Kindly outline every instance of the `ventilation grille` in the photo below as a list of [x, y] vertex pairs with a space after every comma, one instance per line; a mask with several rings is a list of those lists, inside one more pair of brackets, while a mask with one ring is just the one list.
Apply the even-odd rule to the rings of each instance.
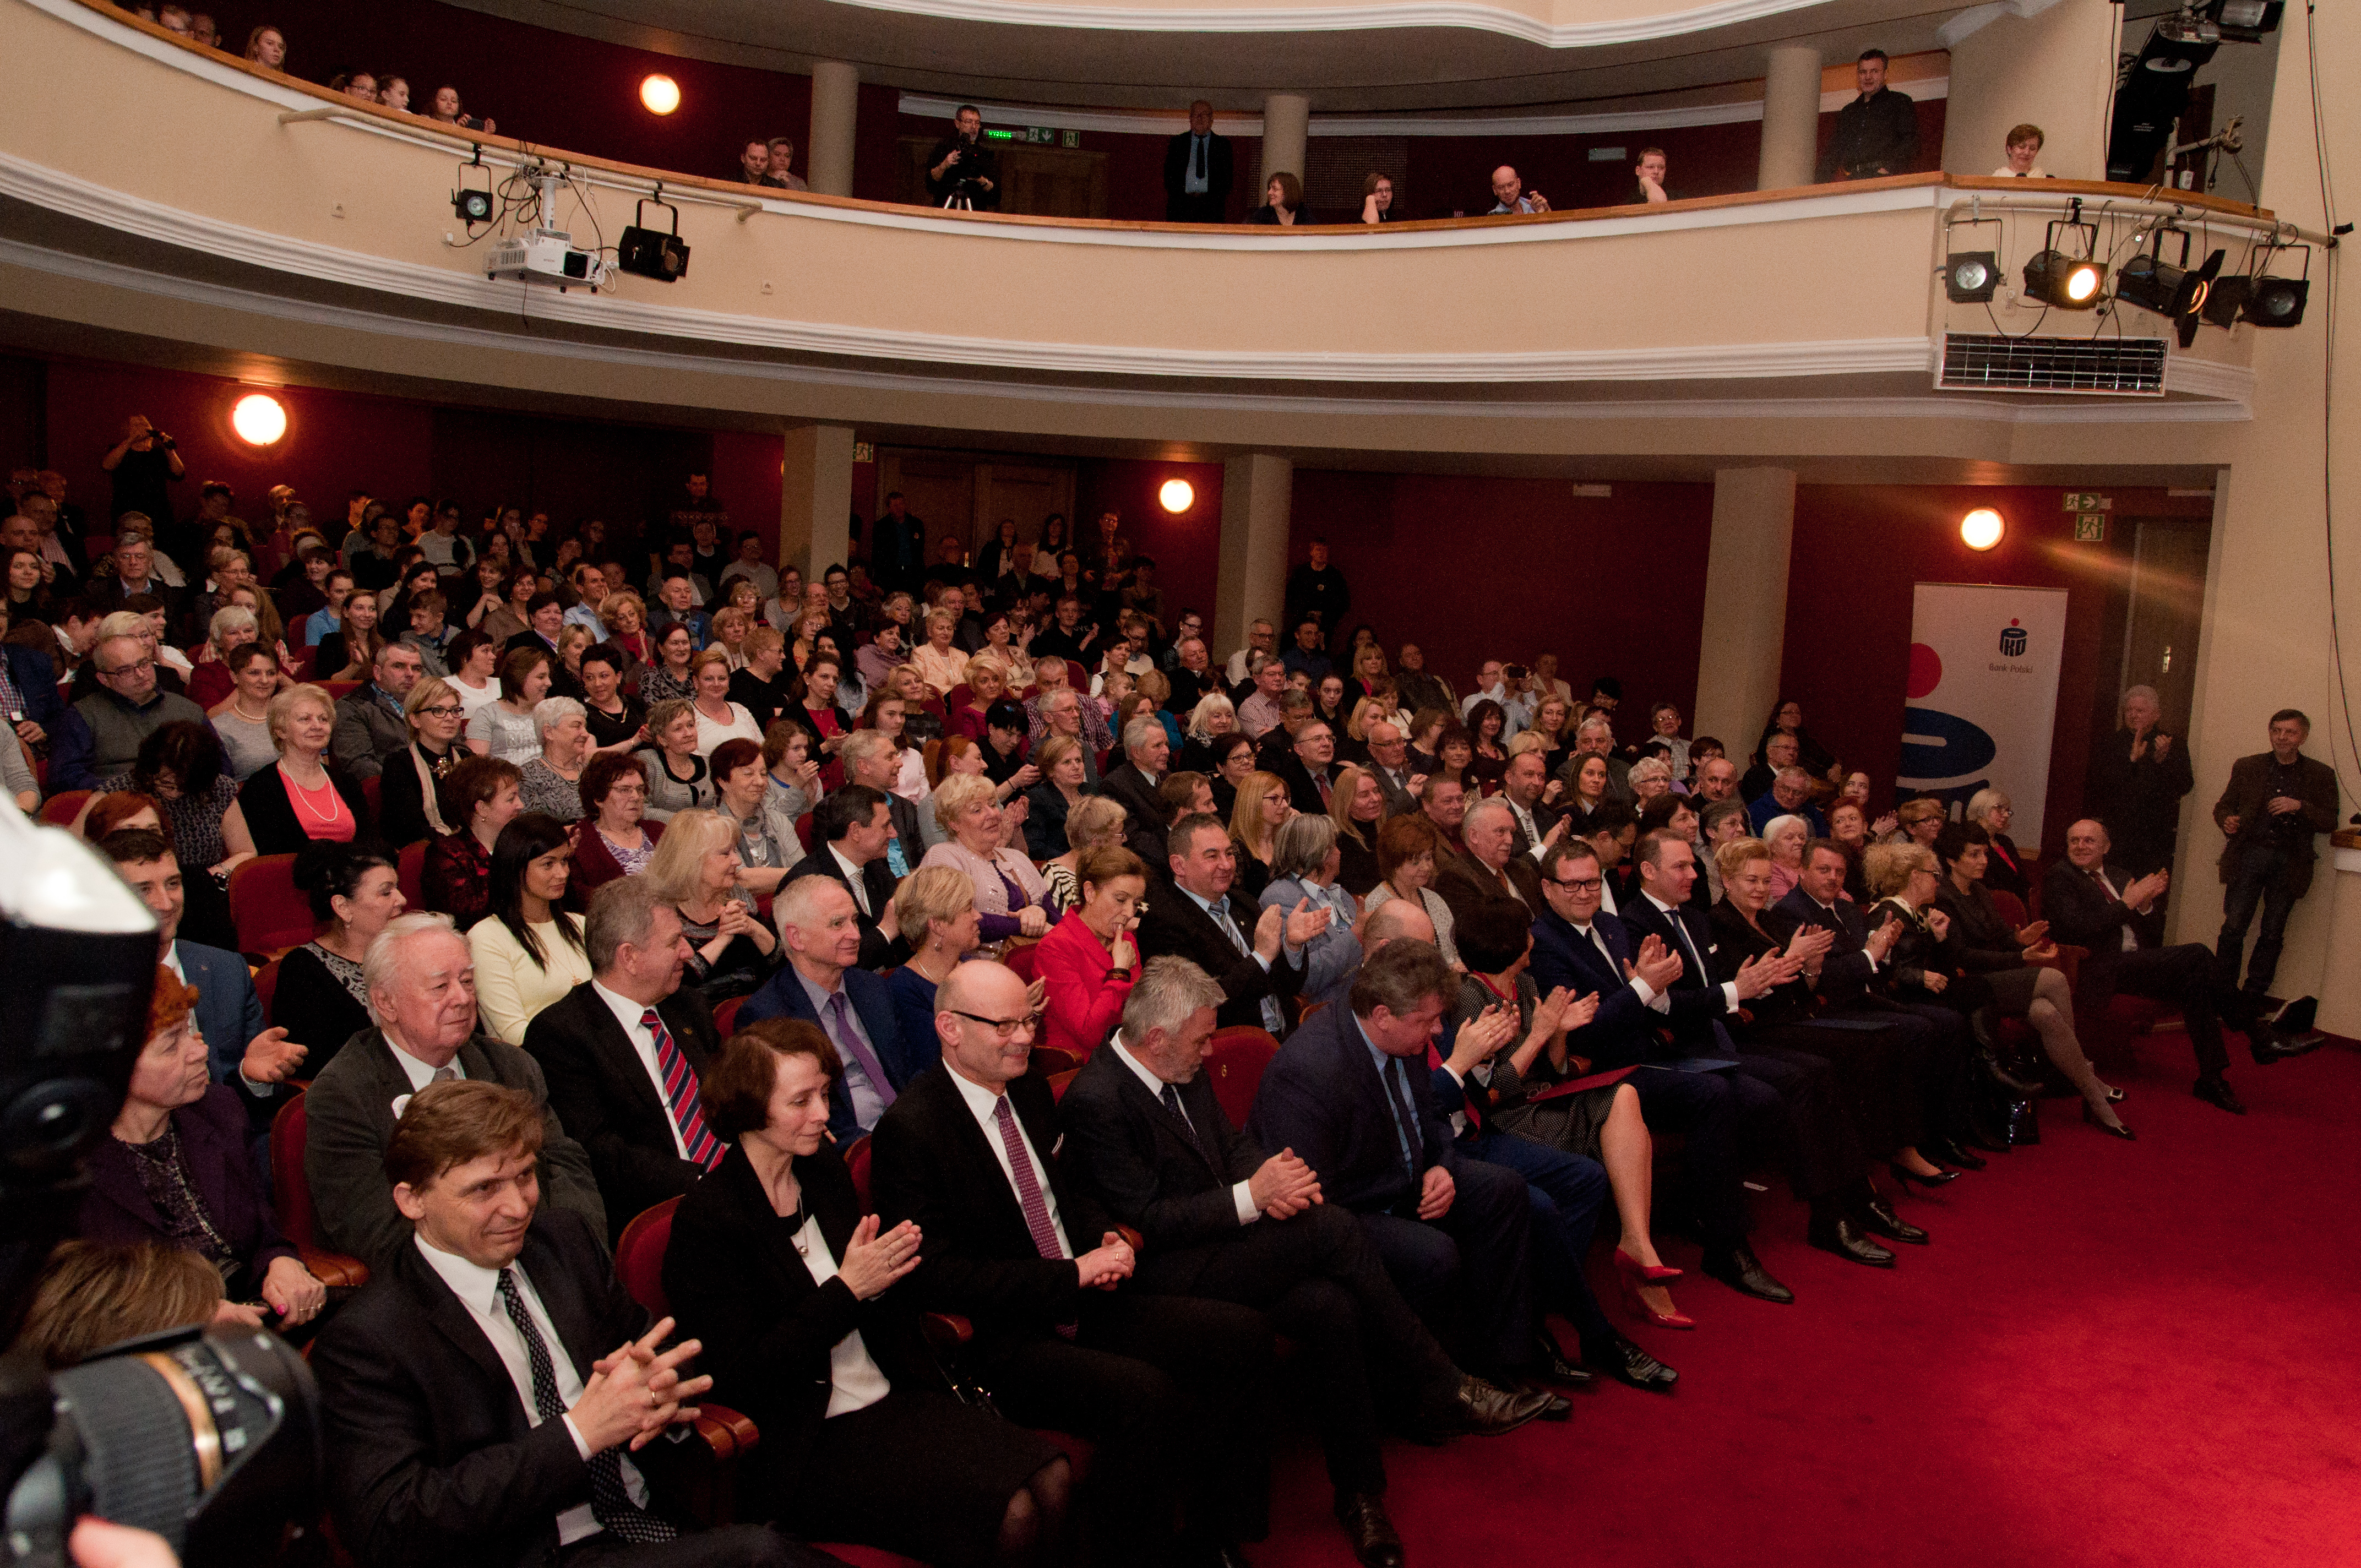
[[2048, 393], [2164, 395], [2167, 342], [2160, 338], [2110, 338], [2014, 337], [1998, 334], [1946, 333], [1937, 386], [1942, 389]]

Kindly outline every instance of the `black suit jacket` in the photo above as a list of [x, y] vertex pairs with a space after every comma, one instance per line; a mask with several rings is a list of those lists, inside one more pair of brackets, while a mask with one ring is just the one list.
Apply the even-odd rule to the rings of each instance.
[[[877, 971], [905, 962], [912, 949], [906, 938], [887, 938], [881, 929], [880, 917], [893, 898], [896, 883], [884, 856], [861, 868], [863, 886], [871, 913], [860, 911], [861, 897], [855, 896], [856, 917], [862, 938], [857, 967]], [[808, 876], [823, 876], [851, 889], [850, 880], [833, 851], [834, 846], [824, 841], [816, 843], [814, 852], [796, 863], [786, 880], [790, 882]]]
[[[1217, 1011], [1217, 1025], [1263, 1027], [1262, 997], [1289, 997], [1300, 992], [1306, 967], [1300, 957], [1291, 963], [1284, 948], [1267, 971], [1250, 952], [1241, 953], [1215, 922], [1189, 894], [1169, 882], [1160, 883], [1135, 934], [1143, 959], [1172, 954], [1188, 959], [1221, 983], [1226, 1000]], [[1234, 894], [1228, 900], [1231, 916], [1250, 945], [1260, 911]]]
[[1196, 216], [1193, 221], [1219, 221], [1224, 210], [1226, 200], [1234, 182], [1234, 157], [1231, 140], [1218, 134], [1208, 135], [1206, 151], [1207, 193], [1190, 196], [1183, 189], [1192, 149], [1193, 134], [1185, 131], [1169, 140], [1163, 169], [1163, 184], [1168, 199], [1168, 218], [1171, 221], [1191, 221], [1192, 208], [1211, 211], [1211, 217]]
[[[562, 1420], [532, 1425], [519, 1391], [484, 1331], [411, 1242], [379, 1259], [372, 1283], [329, 1321], [313, 1346], [309, 1362], [321, 1387], [329, 1504], [343, 1544], [368, 1568], [432, 1562], [445, 1568], [530, 1568], [554, 1559], [557, 1547], [556, 1515], [590, 1499], [590, 1472]], [[564, 1353], [587, 1384], [596, 1359], [646, 1331], [649, 1316], [617, 1282], [591, 1222], [568, 1211], [545, 1207], [536, 1215], [518, 1262], [548, 1311]], [[631, 1456], [662, 1503], [667, 1502], [676, 1443], [659, 1440]]]
[[[783, 1513], [807, 1457], [820, 1436], [831, 1389], [829, 1357], [833, 1346], [853, 1331], [895, 1388], [940, 1389], [943, 1381], [927, 1350], [906, 1289], [891, 1288], [868, 1302], [859, 1302], [840, 1277], [818, 1286], [741, 1146], [688, 1192], [676, 1211], [662, 1272], [665, 1293], [683, 1336], [702, 1342], [698, 1369], [715, 1377], [713, 1398], [753, 1420], [763, 1438], [739, 1484], [741, 1497], [763, 1499], [772, 1518]], [[834, 1147], [823, 1142], [816, 1155], [796, 1158], [795, 1170], [807, 1209], [840, 1262], [863, 1213], [847, 1168]]]
[[1268, 1065], [1258, 1089], [1248, 1128], [1258, 1146], [1291, 1149], [1319, 1174], [1324, 1199], [1359, 1212], [1414, 1213], [1423, 1173], [1434, 1165], [1455, 1170], [1457, 1157], [1449, 1127], [1433, 1102], [1428, 1066], [1423, 1058], [1401, 1063], [1418, 1120], [1417, 1173], [1414, 1178], [1403, 1162], [1395, 1115], [1389, 1108], [1386, 1085], [1366, 1046], [1350, 1006], [1332, 1004], [1309, 1019]]
[[[1071, 1261], [1044, 1258], [1036, 1248], [1011, 1182], [946, 1067], [917, 1077], [880, 1120], [873, 1135], [873, 1194], [883, 1225], [915, 1220], [924, 1234], [923, 1260], [903, 1283], [920, 1308], [963, 1314], [975, 1327], [977, 1354], [987, 1362], [1078, 1317], [1082, 1294], [1079, 1270]], [[1054, 1098], [1047, 1080], [1029, 1074], [1007, 1085], [1012, 1107], [1037, 1155], [1037, 1177], [1053, 1195], [1064, 1237], [1077, 1256], [1097, 1247], [1114, 1223], [1093, 1197], [1062, 1172]]]
[[1612, 952], [1612, 963], [1566, 919], [1549, 910], [1534, 922], [1531, 975], [1542, 992], [1564, 986], [1578, 997], [1597, 993], [1600, 1004], [1591, 1023], [1568, 1034], [1569, 1051], [1591, 1060], [1599, 1071], [1629, 1066], [1674, 1054], [1661, 1027], [1665, 1019], [1642, 1003], [1620, 967], [1634, 959], [1639, 942], [1619, 917], [1600, 910], [1592, 926]]
[[1157, 787], [1139, 768], [1127, 760], [1106, 773], [1091, 792], [1117, 801], [1126, 811], [1126, 846], [1141, 858], [1153, 872], [1162, 872], [1167, 864], [1165, 813], [1157, 794]]
[[[612, 1234], [617, 1238], [630, 1220], [660, 1201], [687, 1192], [704, 1169], [677, 1156], [670, 1115], [628, 1036], [589, 982], [584, 982], [532, 1019], [522, 1047], [542, 1067], [551, 1105], [572, 1135], [587, 1149]], [[710, 1012], [694, 988], [685, 985], [657, 1004], [656, 1012], [693, 1071], [701, 1077], [719, 1047]]]
[[[1202, 1249], [1243, 1234], [1231, 1189], [1251, 1178], [1266, 1157], [1251, 1138], [1230, 1124], [1205, 1075], [1176, 1087], [1196, 1141], [1110, 1047], [1093, 1052], [1059, 1102], [1059, 1119], [1068, 1142], [1063, 1160], [1074, 1180], [1101, 1201], [1115, 1219], [1139, 1231], [1144, 1240], [1143, 1259], [1171, 1263], [1158, 1280], [1159, 1288], [1183, 1295], [1203, 1264]], [[1172, 1255], [1192, 1250], [1194, 1258]]]
[[1823, 962], [1817, 991], [1821, 1002], [1832, 1007], [1856, 1005], [1879, 987], [1878, 967], [1864, 949], [1869, 927], [1860, 906], [1849, 899], [1839, 898], [1831, 912], [1806, 896], [1799, 886], [1784, 896], [1774, 907], [1783, 914], [1805, 925], [1828, 930], [1836, 936], [1834, 944]]
[[[1434, 890], [1457, 919], [1480, 904], [1510, 898], [1488, 868], [1469, 858], [1443, 867], [1434, 880]], [[1501, 871], [1519, 893], [1524, 916], [1530, 919], [1548, 911], [1538, 869], [1529, 856], [1512, 856]]]
[[[2134, 910], [2062, 857], [2049, 867], [2043, 883], [2043, 914], [2049, 923], [2049, 939], [2087, 948], [2088, 956], [2078, 968], [2076, 1002], [2083, 1007], [2103, 1006], [2116, 992], [2115, 973], [2123, 957], [2122, 932], [2130, 929], [2140, 950], [2163, 947], [2164, 915], [2160, 903], [2145, 915]], [[2118, 893], [2136, 878], [2122, 867], [2110, 864], [2103, 867], [2108, 882]]]
[[[1274, 771], [1286, 782], [1290, 806], [1301, 814], [1325, 816], [1329, 809], [1328, 803], [1322, 799], [1312, 770], [1289, 747], [1275, 761]], [[1333, 761], [1326, 766], [1325, 773], [1331, 786], [1345, 764]]]
[[[1673, 1034], [1676, 1048], [1690, 1056], [1721, 1055], [1722, 1047], [1712, 1026], [1718, 1020], [1726, 1025], [1735, 1018], [1719, 978], [1714, 971], [1716, 941], [1705, 916], [1691, 905], [1684, 904], [1667, 915], [1636, 890], [1629, 901], [1620, 904], [1620, 920], [1636, 945], [1653, 934], [1671, 950], [1683, 955], [1683, 970], [1668, 988], [1669, 1011], [1661, 1016]], [[1687, 935], [1690, 947], [1682, 946], [1671, 926], [1678, 918]]]

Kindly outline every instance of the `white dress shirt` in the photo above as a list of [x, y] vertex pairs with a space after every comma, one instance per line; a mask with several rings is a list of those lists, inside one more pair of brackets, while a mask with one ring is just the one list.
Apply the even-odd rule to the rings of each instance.
[[[1014, 1168], [1003, 1142], [996, 1110], [1002, 1097], [973, 1082], [945, 1062], [945, 1069], [981, 1127], [986, 1142], [1021, 1206], [1021, 1195], [1017, 1194]], [[1012, 1106], [1012, 1121], [1030, 1159], [1036, 1181], [1048, 1210], [1050, 1225], [1059, 1241], [1061, 1257], [1071, 1259], [1078, 1256], [1060, 1220], [1057, 1199], [1048, 1177], [1049, 1165], [1026, 1131], [1021, 1117], [1015, 1117]]]
[[836, 843], [831, 842], [827, 845], [827, 852], [832, 856], [843, 872], [846, 883], [862, 915], [872, 919], [879, 918], [871, 907], [863, 873], [865, 868], [855, 864], [845, 858]]
[[[522, 1338], [498, 1297], [499, 1272], [434, 1247], [421, 1235], [414, 1239], [419, 1251], [468, 1312], [508, 1371], [530, 1426], [540, 1426], [529, 1357]], [[521, 1265], [511, 1265], [522, 1302], [548, 1349], [558, 1400], [569, 1411], [581, 1399], [585, 1387], [544, 1303]], [[566, 1546], [603, 1530], [587, 1500], [556, 1515], [560, 1544]], [[621, 1475], [631, 1500], [643, 1508], [649, 1505], [644, 1479], [627, 1453], [621, 1460]], [[580, 1457], [587, 1463], [593, 1453], [569, 1413], [560, 1417]]]
[[[1167, 1084], [1130, 1053], [1118, 1030], [1110, 1041], [1118, 1059], [1137, 1076], [1151, 1095], [1160, 1102]], [[1239, 1181], [1233, 1185], [1232, 1193], [1240, 1225], [1252, 1223], [1261, 1216], [1261, 1212], [1255, 1204], [1251, 1196], [1251, 1181]], [[1191, 1129], [1201, 1142], [1204, 1135], [1192, 1124]]]
[[[1676, 934], [1675, 950], [1682, 955], [1685, 967], [1693, 962], [1702, 968], [1707, 962], [1707, 952], [1697, 950], [1693, 935], [1687, 929], [1675, 908], [1644, 891], [1642, 896], [1665, 917]], [[1741, 1003], [1734, 981], [1720, 982], [1719, 989], [1722, 996], [1724, 1012], [1733, 1014], [1739, 1010]], [[1700, 973], [1700, 981], [1709, 988], [1714, 985], [1709, 970]], [[1659, 1010], [1668, 1010], [1669, 1001]]]
[[[889, 1380], [869, 1354], [857, 1328], [840, 1340], [830, 1350], [830, 1398], [823, 1419], [852, 1413], [880, 1402], [892, 1391]], [[816, 1285], [824, 1285], [840, 1273], [838, 1263], [815, 1216], [808, 1216], [796, 1240], [805, 1266]]]
[[647, 1073], [674, 1136], [676, 1155], [685, 1159], [689, 1157], [687, 1147], [675, 1121], [657, 1056], [653, 1033], [642, 1023], [647, 1005], [619, 994], [594, 980], [590, 983], [595, 995], [607, 1006], [630, 1041], [643, 1070]]

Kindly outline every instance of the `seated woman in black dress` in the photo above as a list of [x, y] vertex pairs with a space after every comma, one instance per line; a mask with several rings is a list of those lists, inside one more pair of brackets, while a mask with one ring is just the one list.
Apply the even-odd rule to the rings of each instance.
[[372, 1025], [362, 969], [369, 945], [406, 907], [395, 861], [375, 845], [321, 842], [300, 853], [292, 873], [322, 929], [313, 940], [283, 955], [271, 1006], [271, 1022], [305, 1047], [303, 1076], [313, 1079], [350, 1037]]
[[841, 1157], [825, 1137], [838, 1055], [818, 1026], [792, 1019], [752, 1023], [730, 1040], [702, 1075], [702, 1110], [712, 1131], [734, 1143], [720, 1165], [680, 1200], [664, 1266], [664, 1286], [683, 1333], [698, 1339], [715, 1398], [749, 1415], [763, 1431], [739, 1497], [762, 1500], [773, 1519], [801, 1538], [865, 1543], [941, 1564], [1016, 1563], [1046, 1559], [1058, 1549], [1071, 1484], [1068, 1459], [1038, 1434], [970, 1409], [952, 1398], [919, 1335], [917, 1314], [892, 1288], [917, 1261], [921, 1237], [910, 1223], [882, 1232], [875, 1215], [865, 1215]]

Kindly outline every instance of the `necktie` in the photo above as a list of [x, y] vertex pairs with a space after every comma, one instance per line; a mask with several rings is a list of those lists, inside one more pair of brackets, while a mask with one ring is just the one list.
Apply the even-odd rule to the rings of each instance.
[[1385, 1075], [1389, 1109], [1393, 1112], [1399, 1142], [1407, 1172], [1414, 1187], [1419, 1179], [1419, 1156], [1422, 1146], [1422, 1137], [1412, 1135], [1418, 1122], [1401, 1058], [1389, 1057]]
[[845, 993], [841, 989], [830, 996], [829, 1003], [829, 1031], [840, 1052], [851, 1058], [870, 1080], [872, 1086], [884, 1106], [890, 1107], [898, 1095], [885, 1074], [880, 1060], [853, 1027]]
[[1620, 968], [1597, 927], [1593, 927], [1584, 931], [1585, 935], [1605, 962], [1610, 975], [1619, 980], [1622, 978]]
[[[1004, 1146], [1027, 1226], [1039, 1255], [1048, 1260], [1063, 1260], [1064, 1255], [1045, 1199], [1008, 1097], [1005, 1093], [999, 1096], [994, 1113], [995, 1126]], [[1056, 1325], [1056, 1332], [1069, 1340], [1075, 1338], [1078, 1325], [1071, 1321]]]
[[[621, 1450], [611, 1446], [589, 1456], [593, 1512], [598, 1522], [623, 1541], [642, 1544], [660, 1544], [675, 1539], [672, 1527], [632, 1502], [620, 1473]], [[550, 1350], [522, 1301], [512, 1268], [503, 1268], [498, 1275], [497, 1291], [505, 1312], [523, 1343], [529, 1364], [537, 1419], [543, 1423], [560, 1419], [566, 1413], [557, 1391]]]
[[1201, 181], [1206, 178], [1206, 137], [1202, 135], [1192, 137], [1194, 176]]
[[[1253, 950], [1240, 928], [1228, 914], [1226, 898], [1211, 905], [1211, 912], [1217, 925], [1241, 953], [1251, 955]], [[1260, 1011], [1265, 1029], [1276, 1037], [1284, 1032], [1284, 1015], [1275, 998], [1266, 994], [1261, 1000]]]
[[667, 1108], [689, 1159], [709, 1170], [719, 1163], [724, 1148], [705, 1124], [697, 1078], [653, 1007], [644, 1009], [641, 1023], [651, 1034]]
[[430, 1084], [452, 1081], [457, 1080], [458, 1074], [455, 1067], [446, 1064], [434, 1069], [430, 1079]]
[[1324, 809], [1331, 804], [1333, 796], [1333, 788], [1331, 779], [1323, 773], [1314, 775], [1314, 781]]
[[1175, 1086], [1167, 1082], [1162, 1089], [1160, 1098], [1165, 1108], [1176, 1120], [1193, 1148], [1202, 1157], [1206, 1151], [1183, 1107]]
[[1664, 916], [1675, 934], [1686, 965], [1695, 965], [1699, 988], [1709, 988], [1713, 982], [1686, 927], [1686, 924], [1677, 908], [1664, 911]]

